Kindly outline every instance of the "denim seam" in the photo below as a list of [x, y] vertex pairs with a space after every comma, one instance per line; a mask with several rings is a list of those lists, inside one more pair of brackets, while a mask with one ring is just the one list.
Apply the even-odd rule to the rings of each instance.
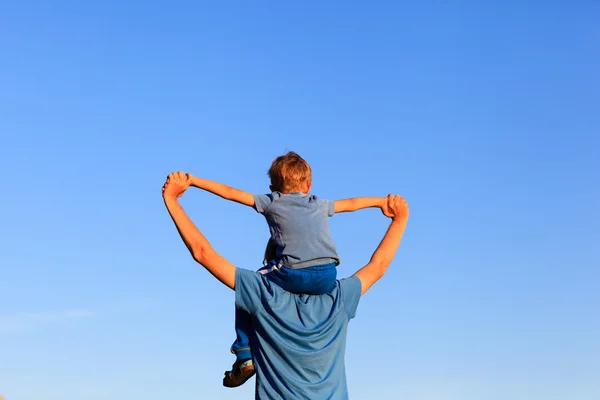
[[247, 348], [243, 348], [235, 350], [231, 349], [231, 352], [234, 354], [238, 353], [238, 352], [250, 350], [252, 349], [249, 347]]

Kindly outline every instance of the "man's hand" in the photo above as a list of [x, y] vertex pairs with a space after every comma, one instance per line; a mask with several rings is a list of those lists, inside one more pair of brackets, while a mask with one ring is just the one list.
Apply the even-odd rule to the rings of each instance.
[[394, 215], [390, 208], [389, 203], [389, 196], [393, 196], [390, 194], [387, 198], [383, 198], [382, 200], [381, 207], [380, 207], [383, 214], [385, 216], [389, 218], [394, 218]]
[[185, 174], [181, 171], [169, 174], [167, 178], [165, 183], [162, 188], [163, 198], [171, 197], [172, 198], [180, 198], [190, 185], [192, 176], [189, 173]]
[[389, 194], [387, 200], [387, 209], [390, 214], [390, 216], [394, 221], [398, 220], [402, 221], [406, 221], [409, 216], [409, 210], [407, 201], [399, 195], [395, 195]]

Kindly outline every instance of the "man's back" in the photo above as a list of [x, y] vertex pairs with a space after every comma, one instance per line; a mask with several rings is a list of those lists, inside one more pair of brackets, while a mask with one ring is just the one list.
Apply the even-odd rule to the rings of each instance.
[[236, 306], [248, 311], [252, 316], [255, 329], [253, 340], [253, 354], [257, 372], [256, 399], [347, 399], [348, 395], [344, 364], [344, 357], [348, 322], [355, 314], [361, 296], [361, 281], [355, 277], [339, 280], [334, 288], [329, 294], [315, 296], [289, 293], [269, 281], [267, 277], [255, 272], [238, 268], [236, 272]]

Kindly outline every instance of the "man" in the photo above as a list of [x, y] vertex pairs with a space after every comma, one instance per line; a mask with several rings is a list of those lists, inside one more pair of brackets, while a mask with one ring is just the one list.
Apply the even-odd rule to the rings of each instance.
[[236, 307], [244, 310], [252, 316], [254, 331], [252, 339], [254, 362], [256, 370], [256, 399], [348, 399], [344, 358], [348, 321], [354, 317], [360, 298], [386, 271], [396, 252], [405, 229], [409, 214], [408, 205], [401, 196], [388, 195], [388, 205], [392, 220], [385, 235], [368, 263], [351, 277], [338, 280], [332, 292], [322, 295], [293, 294], [282, 289], [265, 275], [246, 269], [237, 268], [214, 250], [208, 241], [189, 218], [177, 200], [190, 185], [190, 178], [180, 171], [169, 175], [163, 189], [163, 199], [179, 233], [194, 259], [222, 283], [236, 292]]

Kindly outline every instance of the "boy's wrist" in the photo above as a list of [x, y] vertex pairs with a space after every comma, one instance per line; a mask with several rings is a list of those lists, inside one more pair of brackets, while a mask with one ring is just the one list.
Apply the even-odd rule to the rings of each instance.
[[200, 178], [193, 176], [192, 176], [190, 180], [190, 186], [199, 187], [200, 185]]

